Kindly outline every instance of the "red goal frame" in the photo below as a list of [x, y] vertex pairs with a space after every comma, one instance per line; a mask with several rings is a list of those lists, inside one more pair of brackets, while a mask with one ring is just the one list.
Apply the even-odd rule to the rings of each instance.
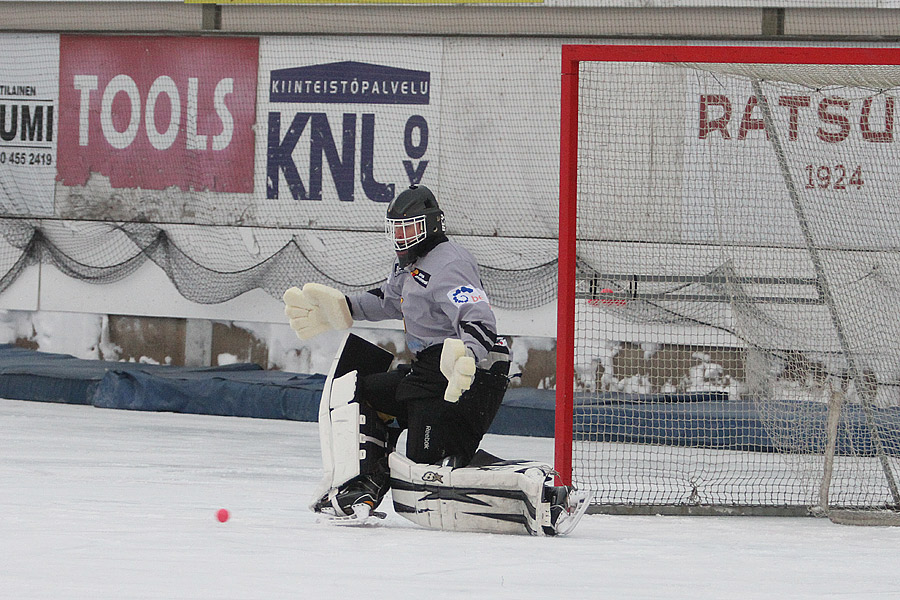
[[574, 396], [576, 247], [579, 80], [579, 63], [588, 61], [631, 62], [740, 63], [773, 64], [882, 65], [900, 65], [900, 48], [857, 48], [794, 46], [756, 46], [594, 45], [563, 45], [561, 53], [561, 106], [559, 206], [559, 247], [558, 276], [559, 292], [557, 314], [555, 438], [555, 467], [562, 483], [572, 484]]

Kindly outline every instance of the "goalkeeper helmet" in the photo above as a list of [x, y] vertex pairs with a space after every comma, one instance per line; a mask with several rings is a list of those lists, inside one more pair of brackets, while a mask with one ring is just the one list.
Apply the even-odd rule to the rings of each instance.
[[394, 247], [401, 267], [405, 267], [427, 252], [437, 241], [444, 238], [445, 227], [444, 216], [433, 193], [427, 187], [414, 185], [398, 195], [388, 206], [386, 216], [386, 232]]

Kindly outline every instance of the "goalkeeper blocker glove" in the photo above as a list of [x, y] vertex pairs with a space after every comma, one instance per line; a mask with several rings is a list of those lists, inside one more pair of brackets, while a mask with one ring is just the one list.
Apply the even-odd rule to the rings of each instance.
[[471, 386], [476, 370], [475, 359], [467, 350], [462, 340], [449, 338], [444, 341], [440, 362], [440, 371], [449, 381], [445, 392], [444, 399], [449, 402], [457, 402], [463, 392]]
[[331, 330], [347, 329], [352, 326], [353, 321], [346, 298], [343, 293], [336, 289], [316, 283], [306, 283], [303, 288], [291, 287], [284, 293], [285, 313], [290, 320], [290, 326], [301, 340], [306, 340], [326, 331]]

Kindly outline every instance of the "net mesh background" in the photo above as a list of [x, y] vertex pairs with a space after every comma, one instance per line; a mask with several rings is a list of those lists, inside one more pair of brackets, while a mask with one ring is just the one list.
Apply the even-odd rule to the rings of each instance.
[[[899, 174], [893, 132], [896, 67], [815, 65], [687, 64], [584, 61], [579, 72], [575, 409], [573, 467], [575, 483], [593, 489], [600, 504], [811, 506], [819, 504], [827, 455], [829, 506], [875, 508], [895, 505], [900, 423], [897, 318], [884, 305], [900, 281], [894, 192]], [[693, 366], [678, 366], [688, 355]]]

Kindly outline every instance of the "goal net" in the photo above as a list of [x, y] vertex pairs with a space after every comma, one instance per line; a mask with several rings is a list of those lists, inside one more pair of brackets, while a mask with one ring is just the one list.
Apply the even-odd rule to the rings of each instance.
[[900, 90], [900, 49], [861, 48], [608, 46], [566, 46], [563, 51], [558, 369], [557, 465], [562, 477], [594, 492], [598, 506], [732, 512], [739, 507], [764, 513], [825, 513], [835, 520], [885, 523], [897, 517], [900, 458], [900, 233], [900, 131], [895, 131]]

